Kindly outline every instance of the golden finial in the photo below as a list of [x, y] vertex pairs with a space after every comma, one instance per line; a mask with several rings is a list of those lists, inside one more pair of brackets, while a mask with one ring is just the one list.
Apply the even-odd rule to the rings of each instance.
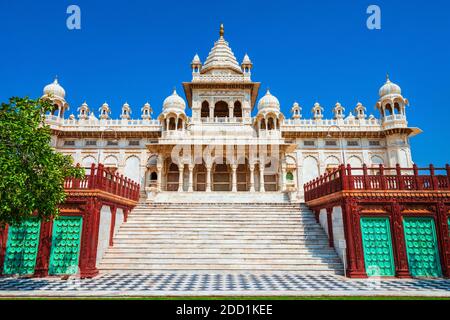
[[220, 37], [223, 37], [224, 35], [224, 27], [223, 22], [220, 26]]
[[388, 72], [386, 75], [386, 81], [389, 82], [390, 80], [390, 76]]

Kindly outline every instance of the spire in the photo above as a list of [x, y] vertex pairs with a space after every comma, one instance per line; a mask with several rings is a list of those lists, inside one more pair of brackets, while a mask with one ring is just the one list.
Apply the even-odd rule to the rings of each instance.
[[390, 76], [388, 72], [386, 75], [386, 83], [389, 83], [390, 81]]
[[223, 23], [221, 23], [220, 28], [220, 33], [219, 31], [220, 37], [222, 37], [224, 36], [224, 27]]

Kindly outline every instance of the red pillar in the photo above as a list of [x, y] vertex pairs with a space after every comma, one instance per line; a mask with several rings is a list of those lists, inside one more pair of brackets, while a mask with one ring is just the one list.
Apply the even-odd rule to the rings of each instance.
[[80, 254], [80, 276], [83, 278], [91, 278], [97, 275], [99, 271], [96, 267], [96, 261], [99, 229], [100, 213], [102, 202], [93, 199], [89, 199], [87, 204], [84, 209], [83, 218], [83, 226], [81, 243]]
[[36, 262], [36, 266], [34, 276], [37, 277], [44, 277], [48, 276], [50, 256], [51, 251], [52, 237], [52, 233], [53, 221], [42, 221], [41, 224], [39, 245], [38, 248], [38, 253]]
[[327, 215], [327, 224], [329, 239], [329, 245], [330, 247], [334, 247], [334, 241], [333, 230], [333, 226], [332, 217], [333, 207], [328, 207], [327, 209], [326, 207]]
[[4, 274], [3, 273], [4, 261], [6, 252], [8, 233], [8, 227], [6, 224], [4, 227], [0, 228], [0, 275]]
[[450, 275], [450, 239], [449, 235], [448, 214], [447, 216], [448, 209], [444, 202], [438, 202], [436, 206], [437, 224], [438, 222], [437, 230], [439, 242], [441, 263], [442, 265], [443, 275], [448, 278]]
[[116, 216], [117, 208], [116, 206], [112, 206], [111, 209], [111, 222], [110, 231], [109, 246], [113, 247], [112, 246], [114, 245], [113, 241], [115, 226], [116, 220]]
[[396, 263], [395, 267], [396, 271], [396, 276], [399, 278], [410, 278], [410, 276], [407, 258], [406, 247], [404, 235], [403, 222], [400, 203], [394, 202], [391, 207], [392, 219], [393, 226], [392, 231], [393, 246], [395, 259]]
[[343, 214], [344, 231], [347, 244], [346, 254], [347, 260], [347, 275], [351, 278], [367, 278], [367, 274], [365, 270], [364, 259], [364, 255], [362, 245], [362, 238], [360, 224], [360, 218], [358, 213], [356, 200], [351, 199], [344, 199], [342, 208]]

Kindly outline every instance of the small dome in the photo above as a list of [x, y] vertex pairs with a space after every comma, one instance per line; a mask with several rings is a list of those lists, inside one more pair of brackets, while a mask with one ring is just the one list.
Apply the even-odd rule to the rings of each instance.
[[279, 101], [276, 97], [271, 94], [269, 90], [267, 90], [266, 94], [259, 100], [258, 105], [258, 110], [266, 109], [267, 108], [280, 110], [280, 105]]
[[173, 94], [168, 97], [164, 100], [163, 105], [163, 110], [172, 109], [178, 109], [182, 111], [184, 111], [186, 106], [185, 102], [177, 93], [175, 89], [174, 88]]
[[57, 77], [53, 82], [53, 83], [52, 83], [45, 86], [43, 91], [45, 96], [46, 95], [49, 96], [53, 96], [58, 97], [64, 99], [66, 94], [64, 89], [63, 87], [59, 85]]
[[252, 64], [252, 63], [248, 55], [246, 53], [243, 59], [242, 64], [242, 65], [249, 64], [247, 65], [251, 64]]
[[201, 64], [201, 61], [198, 55], [199, 54], [196, 54], [193, 59], [192, 62], [192, 64]]
[[388, 95], [401, 95], [401, 87], [396, 84], [390, 81], [389, 77], [388, 76], [386, 83], [380, 88], [379, 93], [380, 98], [381, 98]]

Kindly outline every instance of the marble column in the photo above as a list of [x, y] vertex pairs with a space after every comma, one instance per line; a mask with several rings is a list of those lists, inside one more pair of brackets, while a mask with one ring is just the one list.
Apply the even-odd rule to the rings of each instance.
[[211, 170], [212, 166], [211, 165], [207, 165], [206, 167], [207, 171], [206, 178], [206, 192], [211, 192]]
[[231, 166], [232, 170], [232, 192], [237, 192], [237, 165], [233, 165]]
[[178, 192], [183, 192], [183, 185], [184, 169], [184, 164], [180, 164], [182, 165], [179, 165], [179, 183]]
[[256, 166], [252, 165], [249, 167], [250, 171], [250, 192], [255, 192], [254, 177], [254, 171], [255, 167]]
[[162, 174], [162, 166], [157, 166], [157, 192], [161, 192], [161, 188]]
[[281, 171], [281, 180], [280, 178], [281, 186], [281, 190], [282, 192], [286, 191], [286, 168], [282, 166]]
[[265, 192], [264, 177], [264, 167], [260, 166], [260, 192]]
[[194, 165], [189, 165], [189, 179], [188, 192], [193, 192], [193, 173]]

